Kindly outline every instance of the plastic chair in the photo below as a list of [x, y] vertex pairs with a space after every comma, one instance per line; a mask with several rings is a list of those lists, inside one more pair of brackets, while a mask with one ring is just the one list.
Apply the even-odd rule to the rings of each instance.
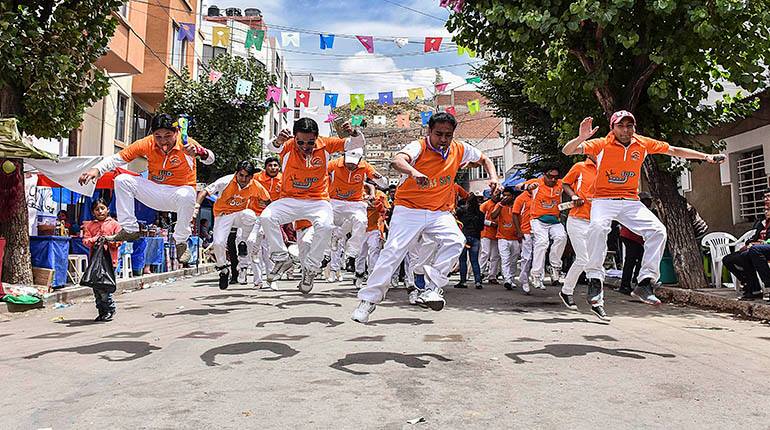
[[79, 254], [72, 254], [68, 256], [68, 275], [74, 286], [79, 284], [88, 266], [88, 256]]
[[131, 256], [133, 252], [133, 243], [129, 242], [124, 242], [119, 248], [120, 269], [121, 279], [127, 279], [132, 276], [132, 267]]
[[[733, 245], [733, 251], [736, 251], [742, 248], [748, 241], [748, 240], [752, 238], [756, 232], [756, 229], [751, 229], [745, 233], [739, 238], [735, 242]], [[741, 290], [741, 282], [734, 277], [733, 276], [735, 289], [738, 294]], [[761, 279], [759, 279], [760, 285], [764, 286]]]
[[[711, 257], [712, 280], [717, 288], [722, 288], [722, 274], [723, 266], [722, 262], [723, 258], [731, 252], [731, 246], [736, 242], [736, 238], [731, 234], [723, 232], [714, 232], [706, 235], [702, 238], [701, 243], [703, 247], [708, 247]], [[737, 285], [737, 279], [731, 274], [733, 281], [733, 285]]]

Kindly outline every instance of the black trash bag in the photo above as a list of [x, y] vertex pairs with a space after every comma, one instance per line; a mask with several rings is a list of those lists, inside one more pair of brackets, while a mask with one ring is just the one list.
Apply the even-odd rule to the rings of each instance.
[[95, 245], [92, 251], [89, 264], [81, 280], [80, 285], [90, 287], [101, 292], [112, 293], [116, 291], [116, 277], [111, 256], [104, 241], [100, 239]]

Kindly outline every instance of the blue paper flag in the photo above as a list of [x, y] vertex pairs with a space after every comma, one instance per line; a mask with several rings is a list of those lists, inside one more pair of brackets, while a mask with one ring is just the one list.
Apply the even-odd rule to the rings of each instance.
[[379, 95], [379, 103], [384, 105], [385, 104], [393, 104], [393, 93], [392, 91], [390, 92], [380, 92]]
[[424, 111], [420, 113], [422, 121], [422, 125], [424, 126], [428, 125], [428, 123], [433, 114], [433, 112], [431, 111]]
[[327, 35], [321, 34], [320, 35], [320, 49], [324, 50], [325, 49], [331, 49], [333, 48], [334, 40], [335, 36], [332, 34]]
[[331, 106], [332, 109], [336, 108], [338, 97], [338, 93], [325, 93], [324, 98], [324, 106]]

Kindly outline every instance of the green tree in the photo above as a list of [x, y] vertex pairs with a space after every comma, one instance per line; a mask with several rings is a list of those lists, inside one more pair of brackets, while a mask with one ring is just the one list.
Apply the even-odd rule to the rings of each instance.
[[[93, 63], [104, 54], [117, 22], [111, 14], [123, 2], [119, 0], [88, 0], [72, 1], [14, 0], [0, 2], [0, 117], [17, 117], [21, 131], [43, 137], [57, 137], [66, 135], [81, 123], [84, 110], [106, 94], [108, 90], [107, 77], [93, 67]], [[21, 175], [15, 175], [2, 185], [14, 189], [13, 194], [20, 198], [0, 200], [0, 236], [8, 238], [3, 267], [3, 281], [30, 284], [32, 280], [27, 223], [27, 212]], [[21, 160], [13, 160], [19, 171], [22, 167]]]
[[[164, 101], [159, 108], [159, 112], [165, 112], [173, 115], [188, 114], [191, 118], [189, 135], [214, 152], [216, 157], [215, 163], [210, 166], [202, 166], [199, 172], [199, 180], [210, 182], [225, 174], [232, 173], [235, 164], [240, 161], [260, 156], [262, 149], [262, 142], [259, 135], [264, 125], [264, 118], [269, 109], [265, 99], [267, 86], [275, 83], [275, 77], [267, 72], [262, 64], [252, 58], [247, 59], [225, 55], [221, 55], [209, 62], [209, 68], [223, 73], [222, 77], [214, 84], [206, 77], [196, 81], [185, 70], [180, 78], [172, 74], [166, 82]], [[235, 90], [238, 79], [252, 81], [251, 92], [247, 95], [236, 95]]]
[[[754, 102], [740, 103], [739, 98], [727, 95], [715, 105], [702, 104], [711, 90], [721, 92], [725, 82], [734, 82], [750, 92], [766, 86], [765, 68], [770, 54], [770, 1], [716, 0], [669, 0], [637, 1], [633, 0], [521, 1], [480, 0], [466, 3], [462, 14], [453, 14], [447, 24], [449, 30], [457, 33], [455, 41], [476, 50], [523, 84], [522, 92], [528, 100], [549, 111], [561, 143], [575, 136], [581, 118], [599, 112], [605, 114], [598, 123], [606, 130], [608, 115], [619, 109], [632, 110], [637, 118], [640, 132], [684, 146], [709, 151], [715, 144], [694, 139], [719, 123], [743, 117], [758, 106]], [[699, 250], [686, 213], [685, 200], [678, 194], [675, 178], [668, 170], [670, 163], [666, 158], [646, 162], [644, 171], [653, 195], [662, 202], [659, 213], [669, 232], [669, 245], [683, 288], [705, 287]], [[593, 100], [593, 106], [586, 106], [586, 100]]]

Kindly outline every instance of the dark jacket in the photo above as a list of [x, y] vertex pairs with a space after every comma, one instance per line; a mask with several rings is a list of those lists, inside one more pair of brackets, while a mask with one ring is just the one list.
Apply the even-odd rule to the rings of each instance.
[[456, 215], [457, 219], [463, 224], [462, 231], [465, 236], [480, 239], [481, 233], [484, 228], [485, 215], [476, 207], [472, 210], [467, 205], [462, 205], [457, 208]]

